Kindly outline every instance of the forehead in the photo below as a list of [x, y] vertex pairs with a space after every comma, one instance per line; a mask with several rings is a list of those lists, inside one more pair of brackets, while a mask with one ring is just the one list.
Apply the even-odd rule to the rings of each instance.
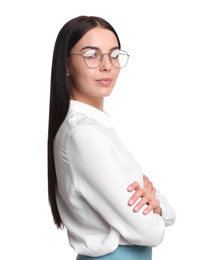
[[96, 27], [87, 32], [76, 44], [73, 48], [73, 50], [77, 50], [79, 51], [86, 46], [90, 46], [97, 47], [102, 50], [105, 51], [107, 51], [114, 47], [118, 47], [118, 41], [114, 33], [111, 31], [110, 30], [98, 27]]

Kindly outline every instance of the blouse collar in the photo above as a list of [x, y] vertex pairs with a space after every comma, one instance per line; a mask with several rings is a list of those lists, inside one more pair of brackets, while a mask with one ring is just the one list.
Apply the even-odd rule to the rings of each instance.
[[109, 128], [111, 124], [111, 122], [109, 114], [104, 110], [104, 112], [92, 106], [82, 102], [74, 100], [70, 100], [69, 110], [75, 111], [88, 117], [102, 124], [103, 125], [107, 128]]

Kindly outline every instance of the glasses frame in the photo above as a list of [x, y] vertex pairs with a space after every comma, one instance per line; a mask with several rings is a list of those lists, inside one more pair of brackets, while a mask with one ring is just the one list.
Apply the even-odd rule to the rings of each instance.
[[68, 55], [78, 55], [83, 57], [84, 61], [84, 62], [86, 65], [88, 67], [92, 69], [95, 69], [99, 67], [103, 61], [103, 59], [104, 55], [108, 55], [109, 57], [109, 59], [111, 63], [113, 66], [114, 67], [118, 69], [124, 68], [127, 64], [129, 60], [129, 56], [130, 56], [127, 52], [123, 50], [119, 50], [120, 52], [122, 51], [126, 54], [124, 55], [127, 55], [127, 61], [125, 65], [121, 67], [116, 67], [113, 63], [110, 56], [112, 53], [113, 52], [109, 53], [103, 53], [99, 50], [95, 50], [98, 51], [102, 54], [99, 65], [95, 67], [91, 67], [87, 65], [89, 64], [87, 64], [85, 58], [87, 57], [86, 54], [81, 54], [71, 53]]

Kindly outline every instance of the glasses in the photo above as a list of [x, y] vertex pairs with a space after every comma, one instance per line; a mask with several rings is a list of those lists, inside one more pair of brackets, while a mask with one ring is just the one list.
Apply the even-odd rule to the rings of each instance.
[[126, 66], [128, 62], [129, 56], [129, 55], [126, 51], [122, 50], [115, 50], [110, 53], [102, 53], [100, 50], [92, 49], [87, 51], [83, 54], [78, 54], [70, 53], [70, 55], [78, 55], [83, 56], [85, 64], [90, 68], [94, 69], [98, 67], [99, 67], [103, 60], [104, 55], [108, 55], [110, 61], [115, 68], [120, 69]]

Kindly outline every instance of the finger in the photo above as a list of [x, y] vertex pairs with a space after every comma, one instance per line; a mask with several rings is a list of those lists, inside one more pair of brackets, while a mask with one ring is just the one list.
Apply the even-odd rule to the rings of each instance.
[[128, 191], [132, 191], [138, 188], [139, 187], [140, 187], [139, 183], [137, 182], [133, 182], [133, 183], [129, 185], [127, 189]]
[[159, 201], [158, 199], [154, 199], [150, 201], [148, 207], [142, 212], [146, 215], [149, 214], [151, 211], [160, 206]]
[[150, 180], [147, 186], [147, 189], [150, 190], [152, 189], [153, 185], [151, 181]]
[[153, 204], [149, 204], [147, 208], [143, 211], [143, 214], [146, 215], [150, 213], [154, 208], [154, 205]]
[[141, 189], [137, 189], [136, 191], [131, 197], [128, 202], [129, 205], [133, 205], [138, 199], [138, 198], [142, 197], [144, 193], [143, 189], [139, 188]]
[[147, 191], [148, 190], [152, 195], [153, 193], [153, 191], [154, 187], [152, 182], [150, 181], [148, 185]]
[[133, 210], [136, 212], [138, 212], [142, 207], [148, 203], [149, 199], [150, 198], [144, 197], [137, 203], [137, 204], [134, 208]]
[[149, 184], [149, 180], [146, 175], [143, 175], [144, 189], [146, 189], [147, 188]]

